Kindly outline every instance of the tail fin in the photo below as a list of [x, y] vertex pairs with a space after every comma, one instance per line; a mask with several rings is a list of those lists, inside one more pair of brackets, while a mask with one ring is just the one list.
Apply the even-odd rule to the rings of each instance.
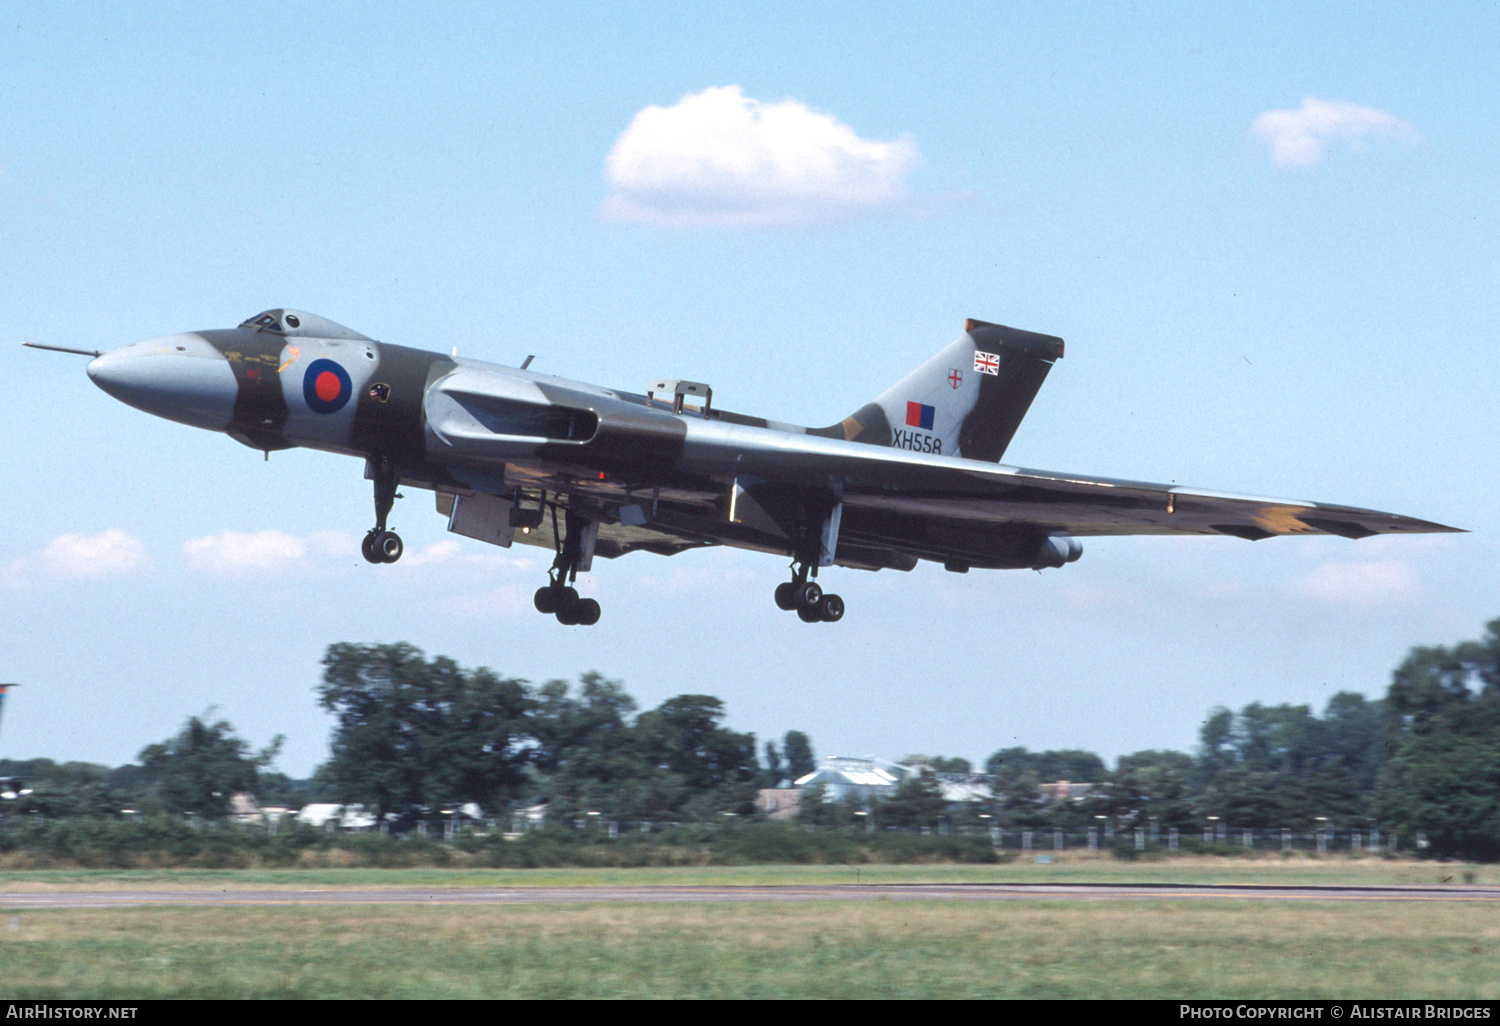
[[851, 440], [998, 463], [1056, 359], [1063, 356], [1064, 342], [1059, 338], [969, 319], [963, 335], [880, 396], [837, 425], [812, 433]]

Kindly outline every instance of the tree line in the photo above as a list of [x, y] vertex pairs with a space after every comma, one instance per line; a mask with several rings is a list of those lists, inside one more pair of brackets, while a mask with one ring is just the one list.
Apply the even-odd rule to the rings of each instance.
[[294, 781], [270, 768], [284, 740], [278, 736], [265, 750], [253, 751], [226, 720], [194, 715], [174, 737], [142, 749], [137, 763], [113, 769], [90, 764], [0, 760], [0, 774], [29, 780], [31, 793], [0, 807], [0, 813], [87, 816], [164, 812], [220, 819], [230, 815], [233, 794], [253, 793], [261, 805], [299, 806], [315, 800], [360, 805], [397, 829], [470, 804], [491, 816], [545, 802], [550, 819], [567, 819], [594, 813], [614, 819], [672, 822], [704, 820], [719, 814], [754, 815], [757, 789], [783, 785], [814, 770], [812, 742], [796, 729], [764, 745], [765, 764], [758, 759], [754, 735], [728, 729], [723, 701], [708, 695], [680, 694], [643, 713], [620, 682], [589, 672], [574, 685], [555, 679], [537, 686], [484, 669], [467, 670], [447, 657], [430, 658], [410, 644], [362, 645], [340, 643], [327, 648], [317, 698], [335, 720], [330, 757], [308, 780]]
[[[553, 821], [598, 814], [615, 821], [704, 822], [722, 815], [754, 816], [756, 789], [788, 785], [816, 768], [812, 743], [797, 730], [758, 749], [755, 736], [728, 729], [723, 701], [708, 695], [679, 695], [643, 712], [619, 682], [591, 672], [572, 685], [555, 680], [538, 685], [424, 654], [413, 646], [334, 644], [327, 651], [317, 697], [335, 719], [331, 756], [308, 781], [294, 781], [270, 769], [281, 742], [254, 752], [225, 721], [193, 716], [175, 737], [142, 750], [138, 763], [116, 769], [78, 764], [0, 762], [0, 774], [32, 777], [34, 792], [0, 811], [109, 816], [129, 807], [223, 818], [235, 791], [253, 791], [264, 804], [299, 805], [312, 799], [360, 804], [398, 827], [471, 802], [493, 816], [544, 802]], [[1500, 859], [1500, 619], [1477, 641], [1411, 650], [1380, 700], [1340, 691], [1318, 715], [1308, 705], [1250, 703], [1237, 711], [1218, 707], [1205, 716], [1195, 753], [1148, 750], [1121, 756], [1111, 770], [1095, 752], [1001, 748], [977, 770], [962, 757], [910, 756], [915, 772], [884, 802], [825, 803], [805, 794], [801, 815], [811, 822], [916, 827], [948, 823], [1080, 829], [1104, 821], [1197, 832], [1210, 822], [1249, 828], [1383, 829], [1411, 838], [1421, 830], [1436, 854]], [[941, 794], [944, 781], [984, 781], [994, 797], [955, 806]], [[1041, 786], [1061, 780], [1090, 785], [1085, 796], [1061, 799]]]

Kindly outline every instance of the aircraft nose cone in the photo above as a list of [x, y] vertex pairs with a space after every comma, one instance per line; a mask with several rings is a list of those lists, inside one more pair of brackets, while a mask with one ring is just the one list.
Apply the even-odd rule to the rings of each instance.
[[185, 424], [212, 430], [225, 430], [232, 417], [237, 391], [234, 373], [222, 354], [197, 335], [178, 335], [134, 344], [101, 355], [88, 363], [87, 372], [92, 381], [106, 393], [135, 408]]

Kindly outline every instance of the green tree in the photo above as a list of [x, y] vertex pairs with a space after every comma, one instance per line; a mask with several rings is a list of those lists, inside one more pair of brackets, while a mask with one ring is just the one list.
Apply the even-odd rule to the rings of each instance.
[[664, 793], [672, 788], [642, 751], [630, 716], [637, 706], [620, 682], [592, 672], [581, 676], [576, 696], [565, 681], [549, 680], [539, 689], [530, 719], [530, 729], [538, 745], [532, 757], [536, 771], [536, 796], [547, 801], [553, 816], [564, 819], [595, 811], [612, 817], [653, 818], [676, 806], [679, 796]]
[[1120, 757], [1115, 771], [1110, 776], [1098, 802], [1090, 802], [1092, 814], [1103, 814], [1144, 823], [1154, 818], [1162, 828], [1194, 829], [1200, 818], [1194, 806], [1188, 783], [1194, 767], [1193, 759], [1182, 752], [1147, 750]]
[[1385, 755], [1386, 739], [1386, 713], [1384, 700], [1369, 701], [1357, 693], [1339, 692], [1331, 698], [1323, 715], [1322, 745], [1327, 762], [1336, 761], [1346, 769], [1359, 793], [1366, 794], [1374, 791]]
[[1106, 768], [1102, 759], [1094, 753], [1081, 750], [1051, 750], [1040, 752], [1030, 752], [1024, 747], [1014, 747], [997, 751], [985, 762], [986, 772], [996, 777], [1017, 780], [1029, 774], [1044, 783], [1066, 780], [1072, 782], [1102, 782], [1106, 775]]
[[527, 715], [532, 704], [522, 681], [499, 677], [487, 669], [465, 671], [445, 656], [427, 660], [422, 652], [409, 644], [364, 645], [332, 644], [325, 654], [323, 679], [317, 691], [321, 705], [336, 716], [331, 758], [319, 774], [319, 785], [345, 802], [363, 804], [380, 818], [389, 813], [416, 815], [421, 809], [473, 802], [492, 810], [512, 800], [525, 783], [524, 771], [532, 748]]
[[1200, 788], [1208, 786], [1225, 770], [1237, 762], [1237, 753], [1234, 746], [1234, 716], [1230, 710], [1221, 706], [1213, 708], [1200, 728], [1200, 741], [1194, 782]]
[[764, 745], [766, 767], [762, 777], [762, 786], [769, 788], [780, 788], [785, 778], [781, 756], [774, 741], [768, 740]]
[[791, 781], [795, 781], [817, 770], [813, 748], [807, 735], [801, 731], [791, 730], [786, 733], [783, 739], [782, 751], [787, 763], [787, 775]]
[[891, 797], [879, 803], [873, 811], [878, 824], [906, 829], [935, 826], [946, 815], [948, 804], [943, 797], [940, 783], [935, 774], [925, 771], [911, 776], [901, 782]]
[[901, 765], [912, 766], [926, 766], [934, 772], [948, 772], [959, 775], [967, 775], [974, 771], [974, 763], [956, 756], [906, 756], [901, 761]]
[[1395, 672], [1384, 703], [1387, 722], [1387, 755], [1379, 774], [1376, 808], [1381, 821], [1406, 833], [1424, 831], [1435, 854], [1486, 859], [1500, 858], [1500, 621], [1490, 621], [1482, 639], [1449, 647], [1415, 647]]
[[533, 758], [536, 796], [546, 800], [554, 818], [567, 819], [594, 811], [615, 818], [652, 820], [701, 818], [723, 811], [750, 813], [762, 772], [756, 758], [754, 736], [725, 729], [723, 702], [708, 695], [680, 695], [631, 720], [636, 705], [620, 683], [593, 673], [584, 675], [575, 694], [564, 681], [550, 681], [539, 689], [529, 723], [537, 743]]
[[101, 765], [81, 762], [59, 763], [44, 758], [22, 761], [0, 760], [0, 778], [19, 778], [30, 793], [0, 805], [0, 814], [27, 815], [34, 812], [49, 817], [116, 815], [125, 807], [139, 804], [143, 795], [140, 786], [121, 786], [120, 772]]
[[232, 724], [222, 720], [210, 723], [197, 716], [190, 718], [176, 736], [163, 742], [147, 746], [139, 755], [145, 788], [168, 812], [191, 813], [213, 820], [227, 815], [232, 795], [237, 792], [256, 792], [260, 771], [274, 760], [284, 739], [279, 734], [267, 749], [251, 756], [248, 743], [234, 735]]
[[1131, 754], [1120, 756], [1116, 765], [1116, 772], [1137, 771], [1159, 767], [1172, 769], [1186, 779], [1194, 770], [1194, 759], [1186, 753], [1172, 750], [1143, 750]]
[[754, 735], [732, 732], [721, 725], [726, 713], [721, 699], [704, 695], [681, 695], [667, 700], [658, 708], [642, 714], [637, 721], [638, 742], [643, 752], [651, 753], [652, 763], [681, 782], [694, 813], [701, 815], [717, 811], [752, 812], [758, 767]]
[[1253, 771], [1303, 772], [1319, 764], [1325, 755], [1319, 723], [1314, 719], [1308, 706], [1267, 706], [1255, 702], [1245, 706], [1236, 719], [1236, 746], [1239, 763]]
[[1249, 704], [1236, 713], [1222, 707], [1213, 709], [1201, 728], [1198, 757], [1189, 778], [1196, 790], [1199, 811], [1248, 827], [1310, 827], [1321, 817], [1339, 826], [1363, 826], [1369, 815], [1371, 798], [1384, 753], [1383, 703], [1370, 703], [1357, 694], [1342, 692], [1333, 696], [1321, 718], [1313, 716], [1308, 706]]

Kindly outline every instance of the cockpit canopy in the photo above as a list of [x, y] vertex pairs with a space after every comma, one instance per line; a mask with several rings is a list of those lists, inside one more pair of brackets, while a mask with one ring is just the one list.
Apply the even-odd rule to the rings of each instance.
[[368, 337], [320, 316], [290, 309], [273, 309], [258, 314], [240, 323], [239, 328], [273, 333], [289, 337], [301, 337], [366, 341], [374, 341]]

